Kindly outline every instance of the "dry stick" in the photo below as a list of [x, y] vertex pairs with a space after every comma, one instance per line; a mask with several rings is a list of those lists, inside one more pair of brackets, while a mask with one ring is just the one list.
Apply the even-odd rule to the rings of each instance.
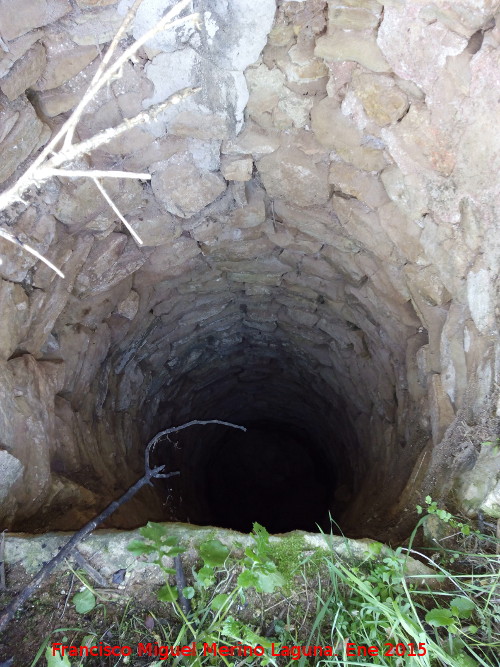
[[99, 81], [91, 85], [80, 102], [72, 113], [70, 117], [46, 146], [27, 170], [10, 189], [0, 195], [0, 210], [4, 209], [11, 204], [17, 201], [22, 201], [22, 194], [32, 185], [37, 182], [36, 173], [38, 169], [51, 154], [55, 153], [57, 145], [65, 136], [72, 126], [74, 115], [79, 116], [101, 87], [105, 85], [140, 47], [158, 32], [190, 20], [199, 20], [199, 16], [195, 14], [184, 17], [176, 21], [169, 21], [169, 19], [181, 12], [188, 5], [188, 0], [182, 0], [164, 17], [151, 29], [129, 47], [106, 72]]
[[[46, 168], [51, 169], [55, 168], [64, 163], [75, 159], [85, 154], [106, 143], [125, 132], [141, 124], [156, 119], [154, 118], [169, 107], [177, 104], [187, 97], [200, 91], [200, 87], [187, 87], [173, 94], [163, 102], [153, 106], [131, 118], [123, 120], [118, 126], [106, 129], [88, 139], [60, 151], [46, 162], [45, 166], [37, 170], [37, 175], [40, 171], [44, 172]], [[107, 174], [114, 172], [104, 172]]]
[[[92, 84], [96, 82], [102, 75], [105, 69], [116, 49], [119, 43], [136, 14], [139, 7], [142, 3], [143, 0], [136, 0], [130, 8], [104, 56], [92, 80]], [[66, 136], [64, 140], [64, 147], [67, 147], [71, 145], [75, 129], [80, 117], [75, 115], [75, 117], [73, 121], [73, 113], [70, 121], [70, 125], [67, 130]]]
[[191, 605], [190, 600], [186, 598], [183, 591], [186, 587], [186, 581], [183, 567], [182, 562], [180, 555], [174, 556], [174, 564], [176, 572], [176, 581], [178, 593], [178, 599], [183, 612], [187, 617], [191, 612]]
[[143, 241], [138, 235], [130, 224], [123, 215], [118, 208], [97, 178], [92, 178], [93, 181], [103, 197], [116, 215], [129, 231], [132, 236], [138, 245], [143, 245]]
[[228, 422], [219, 420], [193, 420], [180, 426], [169, 428], [158, 433], [148, 444], [146, 448], [145, 454], [146, 468], [149, 469], [149, 458], [151, 450], [162, 437], [169, 434], [180, 431], [195, 425], [202, 425], [217, 424], [231, 427], [246, 432], [247, 429], [245, 427]]
[[[55, 166], [76, 158], [108, 142], [133, 127], [154, 119], [157, 115], [170, 106], [175, 105], [190, 95], [199, 92], [200, 88], [188, 87], [172, 95], [165, 101], [141, 113], [130, 119], [125, 119], [121, 124], [114, 128], [108, 128], [91, 138], [71, 147], [64, 152], [56, 155], [36, 170], [36, 184], [40, 185], [42, 181], [47, 180], [53, 176], [70, 177], [88, 177], [93, 178], [96, 174], [100, 177], [137, 178], [148, 180], [152, 177], [148, 173], [86, 171], [56, 169]], [[47, 259], [36, 250], [13, 235], [0, 228], [0, 236], [12, 243], [21, 247], [41, 261], [63, 278], [64, 274]], [[135, 238], [135, 234], [127, 223], [129, 230]], [[2, 208], [1, 201], [3, 195], [0, 195], [0, 209]]]
[[70, 539], [51, 560], [44, 565], [33, 579], [2, 611], [0, 615], [0, 632], [4, 631], [16, 612], [22, 607], [40, 585], [64, 559], [68, 557], [76, 546], [99, 525], [115, 512], [118, 508], [129, 500], [144, 486], [151, 483], [151, 479], [158, 478], [167, 479], [181, 473], [175, 472], [163, 474], [164, 465], [151, 469], [149, 462], [151, 450], [164, 435], [185, 429], [193, 425], [220, 424], [246, 431], [246, 428], [228, 422], [217, 420], [208, 420], [202, 421], [194, 420], [180, 426], [167, 429], [157, 434], [148, 444], [145, 451], [145, 474], [117, 500], [109, 504], [97, 517], [93, 519], [77, 532]]
[[50, 268], [54, 271], [62, 278], [66, 277], [59, 269], [36, 250], [29, 245], [23, 242], [15, 236], [11, 234], [0, 228], [0, 237], [4, 238], [15, 245], [17, 245], [25, 250], [46, 264]]
[[94, 568], [84, 557], [76, 548], [72, 556], [74, 561], [78, 565], [101, 587], [106, 587], [108, 583], [105, 578], [101, 575], [99, 571]]

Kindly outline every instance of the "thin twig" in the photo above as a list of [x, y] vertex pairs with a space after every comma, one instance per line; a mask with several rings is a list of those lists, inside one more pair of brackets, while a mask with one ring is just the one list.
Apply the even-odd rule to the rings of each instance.
[[217, 424], [226, 426], [241, 430], [246, 432], [247, 430], [245, 427], [228, 422], [219, 420], [193, 420], [180, 426], [170, 428], [162, 431], [155, 435], [153, 439], [148, 444], [145, 451], [145, 455], [146, 467], [149, 468], [150, 462], [149, 462], [151, 450], [161, 438], [172, 433], [180, 431], [195, 425], [202, 425]]
[[[139, 7], [143, 0], [136, 0], [125, 16], [120, 27], [115, 35], [100, 64], [90, 84], [94, 84], [102, 75], [107, 65], [110, 61], [120, 41], [125, 34], [128, 27], [134, 18]], [[81, 113], [74, 113], [69, 120], [69, 124], [64, 141], [64, 148], [69, 147], [72, 142], [76, 126], [81, 116]], [[83, 112], [83, 107], [80, 111]]]
[[112, 170], [107, 171], [103, 170], [82, 170], [60, 169], [48, 167], [42, 167], [37, 172], [37, 176], [38, 182], [54, 177], [79, 178], [102, 178], [106, 177], [110, 178], [150, 180], [152, 176], [148, 173], [143, 173]]
[[63, 610], [60, 617], [62, 619], [65, 613], [69, 598], [73, 589], [74, 579], [75, 577], [74, 572], [71, 572], [70, 586], [69, 589], [68, 593], [67, 593], [64, 605]]
[[152, 120], [158, 115], [169, 107], [177, 104], [187, 97], [200, 91], [200, 87], [187, 87], [171, 95], [168, 99], [161, 103], [157, 104], [129, 119], [126, 119], [121, 123], [115, 127], [105, 129], [92, 137], [79, 143], [63, 149], [47, 160], [46, 167], [53, 168], [57, 167], [62, 164], [76, 159], [107, 143], [118, 136], [131, 129], [139, 125]]
[[145, 474], [134, 484], [117, 500], [111, 503], [96, 517], [89, 522], [73, 535], [57, 554], [40, 569], [33, 579], [0, 613], [0, 632], [3, 632], [16, 613], [24, 604], [41, 584], [64, 559], [68, 558], [78, 544], [116, 511], [119, 507], [127, 502], [144, 486], [151, 483], [151, 479], [160, 478], [166, 479], [181, 473], [177, 472], [163, 473], [165, 466], [163, 465], [151, 469], [149, 462], [150, 453], [152, 448], [158, 441], [163, 436], [173, 432], [179, 431], [194, 425], [220, 424], [246, 431], [246, 428], [228, 422], [217, 420], [208, 420], [204, 421], [194, 420], [180, 426], [167, 429], [157, 434], [148, 444], [145, 450]]
[[15, 245], [17, 245], [25, 250], [47, 265], [51, 269], [57, 273], [63, 279], [65, 276], [58, 268], [42, 255], [37, 251], [29, 245], [23, 242], [13, 235], [0, 228], [0, 236], [7, 240]]
[[87, 561], [81, 553], [76, 549], [72, 555], [74, 560], [98, 585], [102, 587], [107, 587], [108, 583], [104, 577], [91, 565]]
[[126, 227], [129, 231], [138, 245], [144, 245], [142, 240], [135, 231], [130, 224], [121, 213], [111, 198], [97, 178], [92, 179], [96, 186], [99, 190], [104, 198], [111, 208], [115, 213], [120, 220]]

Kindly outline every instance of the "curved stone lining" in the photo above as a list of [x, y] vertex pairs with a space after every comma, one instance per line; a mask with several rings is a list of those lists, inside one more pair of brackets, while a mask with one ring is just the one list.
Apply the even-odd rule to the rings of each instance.
[[[21, 240], [28, 240], [65, 271], [64, 281], [1, 238], [0, 411], [3, 497], [2, 520], [7, 526], [74, 528], [141, 474], [143, 444], [160, 429], [192, 419], [212, 418], [270, 426], [269, 436], [281, 424], [297, 430], [329, 477], [320, 522], [329, 510], [348, 533], [383, 536], [424, 489], [448, 491], [459, 465], [473, 465], [475, 440], [459, 451], [449, 473], [441, 464], [452, 452], [442, 439], [456, 415], [471, 424], [494, 415], [498, 234], [498, 136], [492, 132], [499, 36], [494, 17], [498, 3], [464, 1], [444, 10], [421, 2], [380, 4], [376, 0], [283, 2], [192, 3], [205, 19], [201, 33], [184, 27], [149, 44], [123, 68], [123, 76], [100, 93], [77, 128], [81, 140], [164, 99], [179, 86], [202, 84], [202, 93], [169, 110], [157, 122], [131, 130], [77, 165], [151, 172], [152, 183], [110, 180], [105, 187], [145, 243], [141, 248], [125, 232], [91, 182], [55, 180], [30, 197], [30, 204], [1, 213]], [[97, 44], [107, 44], [129, 2], [78, 0], [76, 10], [65, 0], [50, 0], [51, 12], [26, 4], [25, 25], [0, 0], [0, 23], [6, 47], [0, 60], [2, 181], [7, 187], [80, 97], [99, 62]], [[205, 493], [204, 471], [224, 445], [226, 435], [212, 428], [179, 436], [179, 446], [158, 452], [183, 473], [166, 489], [149, 490], [114, 521], [124, 527], [155, 517], [216, 523]], [[136, 38], [169, 3], [147, 0], [131, 29]], [[283, 427], [271, 449], [276, 463], [264, 472], [271, 478], [286, 457], [287, 430]], [[241, 466], [251, 458], [243, 444]]]

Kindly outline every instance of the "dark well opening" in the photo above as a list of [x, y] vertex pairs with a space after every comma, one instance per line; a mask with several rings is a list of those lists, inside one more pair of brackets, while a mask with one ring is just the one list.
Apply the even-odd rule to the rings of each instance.
[[272, 532], [285, 532], [296, 529], [316, 531], [318, 525], [324, 527], [328, 521], [329, 485], [335, 486], [334, 472], [314, 441], [301, 429], [294, 428], [282, 423], [261, 421], [247, 424], [248, 432], [228, 430], [218, 442], [213, 445], [207, 459], [207, 472], [204, 483], [207, 502], [216, 525], [246, 532], [250, 532], [256, 520]]
[[[215, 418], [246, 426], [247, 432], [220, 426], [195, 426], [173, 435], [156, 451], [156, 463], [165, 463], [170, 471], [178, 470], [181, 474], [165, 482], [165, 506], [169, 520], [224, 527], [246, 532], [251, 530], [253, 522], [257, 521], [274, 533], [298, 529], [312, 531], [331, 528], [330, 517], [341, 523], [341, 515], [356, 493], [362, 476], [363, 458], [360, 454], [357, 437], [344, 403], [317, 377], [304, 378], [296, 375], [283, 359], [284, 368], [270, 366], [244, 370], [245, 383], [235, 367], [214, 376], [202, 391], [194, 392], [195, 401], [182, 391], [194, 378], [181, 378], [174, 398], [159, 406], [158, 414], [163, 416], [162, 423], [179, 424], [192, 420]], [[164, 417], [167, 411], [172, 411], [172, 417]]]

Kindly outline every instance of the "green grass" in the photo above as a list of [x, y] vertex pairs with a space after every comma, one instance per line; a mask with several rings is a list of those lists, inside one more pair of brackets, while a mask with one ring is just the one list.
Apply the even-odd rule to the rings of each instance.
[[[441, 511], [428, 499], [429, 514], [435, 514], [449, 532], [431, 549], [412, 549], [413, 541], [427, 517], [422, 516], [407, 546], [391, 551], [376, 542], [364, 560], [341, 559], [333, 550], [323, 549], [306, 552], [303, 537], [292, 536], [275, 546], [264, 528], [255, 524], [252, 546], [232, 552], [214, 537], [199, 545], [200, 560], [193, 569], [185, 593], [193, 605], [190, 614], [182, 609], [173, 580], [173, 571], [165, 565], [164, 557], [182, 553], [183, 549], [162, 524], [150, 524], [141, 530], [142, 538], [129, 545], [133, 553], [150, 559], [152, 567], [161, 567], [166, 581], [156, 594], [164, 606], [161, 614], [126, 607], [120, 622], [107, 629], [106, 633], [83, 627], [73, 643], [79, 644], [85, 633], [94, 641], [133, 645], [152, 635], [160, 645], [187, 645], [196, 640], [199, 649], [197, 656], [169, 657], [163, 662], [156, 658], [120, 657], [108, 662], [87, 658], [64, 663], [48, 661], [48, 667], [80, 667], [132, 665], [152, 667], [166, 664], [199, 667], [206, 665], [342, 666], [433, 667], [498, 667], [500, 660], [500, 558], [497, 538], [476, 532], [474, 528]], [[244, 645], [265, 647], [263, 656], [202, 655], [203, 642], [224, 646]], [[407, 560], [410, 555], [431, 567], [434, 574], [426, 576], [408, 574]], [[301, 655], [301, 646], [333, 647], [328, 651], [337, 655]], [[147, 629], [144, 619], [148, 613], [155, 630]], [[31, 667], [44, 660], [40, 650]], [[100, 603], [92, 613], [98, 615]]]

